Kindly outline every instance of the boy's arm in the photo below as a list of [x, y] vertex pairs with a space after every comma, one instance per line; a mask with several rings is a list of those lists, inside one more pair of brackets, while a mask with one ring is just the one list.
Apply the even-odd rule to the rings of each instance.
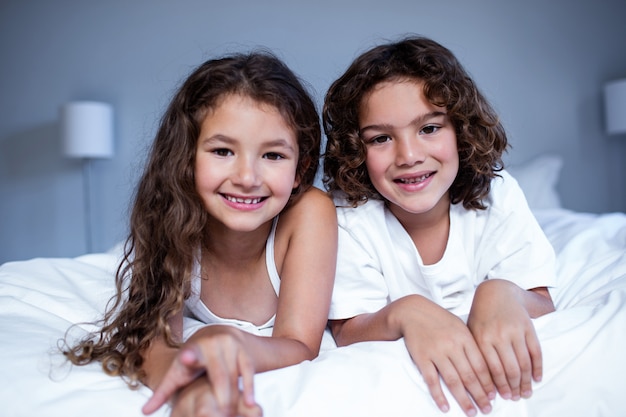
[[532, 394], [532, 380], [539, 382], [542, 377], [542, 357], [540, 345], [531, 320], [554, 311], [554, 305], [547, 289], [543, 287], [525, 290], [510, 281], [498, 279], [490, 279], [478, 285], [468, 320], [468, 326], [485, 358], [499, 393], [505, 399], [529, 398]]
[[442, 411], [448, 411], [449, 405], [440, 385], [440, 375], [453, 396], [467, 415], [475, 413], [474, 401], [483, 413], [488, 413], [491, 409], [490, 400], [495, 397], [495, 389], [486, 364], [471, 334], [463, 321], [437, 304], [420, 295], [410, 295], [392, 302], [377, 312], [368, 314], [362, 314], [346, 320], [332, 320], [330, 324], [338, 345], [345, 345], [361, 341], [404, 339], [408, 352], [420, 371], [434, 400]]
[[551, 295], [546, 287], [540, 287], [538, 288], [534, 288], [526, 291], [525, 296], [525, 306], [531, 318], [537, 318], [555, 311], [555, 307]]

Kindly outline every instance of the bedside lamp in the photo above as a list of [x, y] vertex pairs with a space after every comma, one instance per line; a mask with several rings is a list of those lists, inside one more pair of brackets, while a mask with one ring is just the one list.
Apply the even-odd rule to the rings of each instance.
[[605, 119], [607, 132], [609, 135], [626, 133], [626, 79], [622, 79], [609, 82], [604, 87]]
[[113, 109], [109, 104], [91, 101], [69, 102], [61, 107], [61, 134], [63, 142], [63, 154], [70, 158], [81, 158], [83, 162], [83, 169], [85, 224], [85, 232], [87, 252], [93, 252], [93, 246], [91, 200], [91, 160], [98, 158], [111, 158], [113, 154]]

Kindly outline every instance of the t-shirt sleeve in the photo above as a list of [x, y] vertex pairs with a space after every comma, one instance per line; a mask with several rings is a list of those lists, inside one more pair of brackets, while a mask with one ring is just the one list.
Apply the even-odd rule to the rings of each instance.
[[342, 220], [341, 215], [339, 218], [340, 224], [338, 232], [338, 251], [336, 275], [329, 315], [329, 319], [347, 319], [360, 314], [376, 312], [385, 306], [388, 302], [388, 291], [376, 253], [376, 246], [371, 244], [371, 236], [375, 235], [375, 231], [371, 230], [372, 235], [367, 236], [362, 225], [351, 225], [341, 224]]
[[492, 195], [494, 207], [489, 224], [482, 239], [482, 254], [479, 258], [483, 260], [482, 270], [486, 270], [486, 278], [498, 278], [510, 280], [522, 288], [529, 289], [540, 287], [553, 287], [556, 283], [556, 258], [554, 250], [528, 206], [524, 194], [515, 180], [504, 171], [501, 180], [496, 182], [492, 190]]

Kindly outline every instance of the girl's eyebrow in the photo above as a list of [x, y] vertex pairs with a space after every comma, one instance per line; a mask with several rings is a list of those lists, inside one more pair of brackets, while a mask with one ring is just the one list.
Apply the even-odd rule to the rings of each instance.
[[[202, 143], [207, 144], [219, 143], [223, 143], [228, 145], [232, 145], [238, 142], [236, 139], [226, 135], [220, 134], [216, 134], [202, 139]], [[289, 141], [285, 139], [279, 138], [277, 139], [271, 140], [261, 143], [265, 147], [269, 147], [273, 148], [278, 147], [284, 148], [295, 153], [295, 149]]]
[[[447, 113], [442, 111], [433, 111], [418, 116], [410, 122], [410, 125], [420, 125], [433, 118], [447, 115]], [[385, 123], [380, 124], [375, 124], [369, 125], [359, 129], [359, 133], [361, 134], [365, 131], [370, 130], [380, 131], [381, 130], [394, 130], [395, 126]]]
[[200, 138], [198, 143], [205, 146], [211, 146], [228, 145], [232, 145], [237, 142], [233, 138], [220, 134], [217, 134], [209, 136]]
[[281, 147], [289, 150], [293, 152], [295, 152], [294, 148], [289, 141], [285, 140], [286, 139], [278, 138], [280, 139], [271, 140], [267, 142], [264, 142], [263, 145], [267, 147]]

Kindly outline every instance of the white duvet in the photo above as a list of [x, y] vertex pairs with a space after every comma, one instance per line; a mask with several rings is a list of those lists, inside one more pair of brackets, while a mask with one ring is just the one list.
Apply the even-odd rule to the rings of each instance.
[[[590, 215], [560, 209], [536, 212], [537, 218], [554, 246], [558, 256], [559, 290], [554, 295], [558, 311], [535, 320], [544, 356], [544, 379], [535, 385], [532, 399], [513, 402], [496, 398], [491, 416], [530, 416], [561, 417], [626, 416], [626, 214]], [[141, 416], [140, 408], [151, 393], [145, 388], [132, 392], [121, 379], [106, 376], [97, 364], [83, 367], [69, 367], [55, 347], [72, 323], [88, 322], [98, 318], [112, 293], [113, 274], [117, 263], [116, 254], [93, 254], [71, 259], [53, 258], [7, 263], [0, 268], [0, 416], [12, 417], [83, 416]], [[255, 391], [266, 417], [324, 417], [459, 416], [463, 414], [450, 395], [451, 411], [444, 415], [436, 407], [401, 341], [394, 342], [368, 342], [323, 352], [316, 360], [257, 375]], [[165, 416], [169, 410], [163, 409], [154, 415]], [[73, 335], [80, 336], [80, 328]]]

